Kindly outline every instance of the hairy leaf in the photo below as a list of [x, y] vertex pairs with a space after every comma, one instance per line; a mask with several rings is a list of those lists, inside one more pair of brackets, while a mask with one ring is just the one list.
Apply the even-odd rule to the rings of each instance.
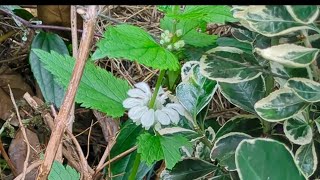
[[[92, 63], [88, 62], [85, 67], [84, 71], [77, 93], [76, 98], [76, 102], [82, 103], [82, 106], [99, 110], [108, 114], [113, 117], [118, 117], [122, 116], [125, 110], [122, 104], [123, 100], [127, 98], [127, 91], [129, 90], [129, 86], [127, 82], [121, 79], [116, 78], [110, 73], [96, 66]], [[66, 88], [68, 86], [75, 62], [74, 58], [67, 56], [63, 56], [53, 51], [49, 53], [39, 49], [33, 49], [33, 51], [40, 59], [45, 65], [45, 68], [51, 72], [54, 76], [55, 80]]]
[[132, 61], [136, 61], [147, 66], [152, 67], [156, 69], [161, 69], [178, 70], [179, 66], [178, 60], [175, 55], [168, 50], [160, 46], [147, 32], [140, 28], [135, 26], [122, 24], [114, 27], [110, 26], [107, 30], [104, 35], [104, 39], [100, 40], [97, 44], [98, 48], [92, 56], [93, 61], [107, 56], [111, 58], [123, 58], [128, 59]]

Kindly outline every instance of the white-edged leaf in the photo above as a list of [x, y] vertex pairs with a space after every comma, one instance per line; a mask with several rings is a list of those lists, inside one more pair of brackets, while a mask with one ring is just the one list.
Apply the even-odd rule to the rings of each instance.
[[315, 123], [319, 134], [320, 132], [320, 118], [319, 116], [316, 120], [315, 118]]
[[249, 59], [253, 61], [254, 57], [249, 55], [245, 53], [240, 49], [232, 47], [216, 47], [206, 52], [206, 54], [201, 57], [200, 61], [200, 65], [201, 73], [206, 77], [210, 79], [215, 80], [219, 82], [236, 83], [242, 82], [254, 79], [261, 75], [261, 72], [256, 71], [247, 67], [246, 68], [247, 63], [245, 59]]
[[313, 48], [309, 48], [292, 44], [282, 44], [280, 45], [272, 46], [268, 48], [264, 49], [262, 49], [256, 48], [255, 51], [264, 58], [268, 60], [274, 61], [289, 67], [306, 67], [310, 65], [313, 61], [315, 61], [317, 56], [319, 52], [319, 49]]
[[237, 169], [240, 179], [245, 180], [306, 180], [306, 178], [302, 172], [301, 173], [294, 159], [293, 155], [287, 147], [283, 144], [277, 141], [271, 139], [259, 138], [251, 139], [243, 140], [238, 146], [235, 153], [236, 159], [236, 163]]
[[289, 79], [285, 85], [286, 86], [290, 88], [302, 99], [308, 102], [319, 102], [320, 100], [320, 83], [314, 81], [309, 79], [301, 78], [291, 78], [293, 79]]
[[298, 165], [304, 174], [308, 177], [309, 177], [314, 173], [317, 168], [318, 161], [317, 156], [315, 149], [314, 143], [312, 141], [311, 143], [304, 145], [300, 146], [297, 150], [295, 154], [295, 160], [296, 160]]
[[295, 116], [285, 121], [283, 125], [284, 132], [287, 138], [292, 142], [296, 144], [302, 145], [309, 144], [312, 140], [313, 133], [312, 132], [312, 127], [308, 124], [307, 120], [305, 120], [304, 116], [300, 113]]
[[319, 7], [318, 7], [314, 5], [286, 5], [285, 7], [294, 20], [300, 23], [304, 24], [308, 24], [312, 23], [316, 20], [319, 15]]
[[303, 100], [296, 95], [290, 88], [282, 88], [280, 89], [275, 91], [270, 94], [266, 97], [257, 102], [254, 107], [258, 115], [262, 118], [267, 121], [274, 122], [280, 121], [288, 119], [297, 114], [305, 108], [308, 104], [308, 103]]

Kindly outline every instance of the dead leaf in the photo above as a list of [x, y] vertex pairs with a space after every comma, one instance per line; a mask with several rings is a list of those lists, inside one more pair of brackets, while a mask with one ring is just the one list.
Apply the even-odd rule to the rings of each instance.
[[107, 117], [105, 114], [95, 110], [93, 110], [93, 113], [97, 119], [101, 127], [104, 137], [107, 142], [111, 142], [116, 135], [116, 134], [119, 130], [119, 126], [118, 121], [116, 121], [112, 118], [111, 117]]
[[[8, 152], [10, 158], [17, 171], [18, 174], [22, 173], [23, 171], [24, 162], [26, 158], [27, 152], [27, 145], [25, 142], [21, 129], [19, 129], [16, 134], [15, 138], [11, 141]], [[40, 143], [37, 134], [28, 129], [26, 129], [26, 134], [31, 147], [30, 149], [29, 164], [37, 160], [39, 160], [40, 156]], [[37, 169], [34, 169], [26, 175], [26, 180], [34, 180], [37, 174]]]

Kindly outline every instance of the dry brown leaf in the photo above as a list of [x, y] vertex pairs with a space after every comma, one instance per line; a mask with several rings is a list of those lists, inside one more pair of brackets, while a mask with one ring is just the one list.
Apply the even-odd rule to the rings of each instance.
[[[26, 158], [27, 152], [27, 145], [25, 142], [21, 129], [19, 129], [16, 134], [15, 138], [11, 141], [8, 152], [10, 158], [17, 171], [18, 174], [22, 173], [23, 171], [24, 162]], [[39, 160], [40, 156], [40, 143], [37, 134], [28, 129], [26, 129], [26, 134], [28, 139], [31, 146], [30, 150], [29, 163], [29, 164], [35, 161]], [[34, 180], [37, 174], [37, 169], [34, 169], [26, 175], [26, 180]]]

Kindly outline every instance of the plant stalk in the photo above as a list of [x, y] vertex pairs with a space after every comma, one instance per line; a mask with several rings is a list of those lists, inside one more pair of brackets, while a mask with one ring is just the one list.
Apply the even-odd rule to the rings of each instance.
[[129, 180], [134, 180], [136, 179], [136, 175], [138, 171], [140, 163], [140, 161], [141, 157], [139, 153], [137, 153], [133, 166], [132, 170], [128, 179]]
[[161, 84], [161, 83], [163, 79], [165, 74], [165, 70], [160, 70], [160, 73], [156, 83], [155, 89], [149, 104], [149, 108], [153, 108], [158, 94]]

